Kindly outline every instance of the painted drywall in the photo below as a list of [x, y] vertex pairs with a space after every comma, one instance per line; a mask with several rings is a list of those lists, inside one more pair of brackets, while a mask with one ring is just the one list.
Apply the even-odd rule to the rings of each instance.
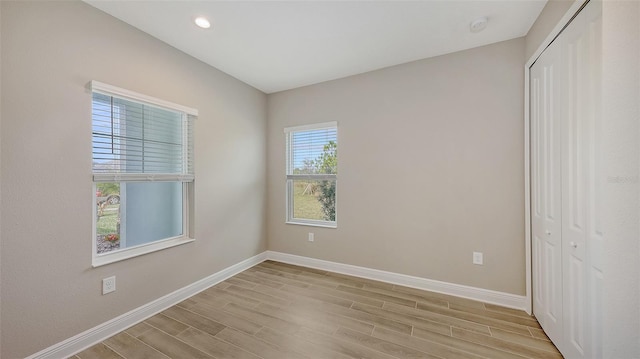
[[[0, 353], [2, 352], [2, 325], [1, 327], [2, 319], [2, 281], [1, 282], [2, 275], [2, 256], [1, 221], [1, 215], [2, 209], [0, 204]], [[2, 70], [1, 72], [2, 64], [2, 36], [0, 36], [0, 150], [1, 148], [1, 137], [2, 129], [1, 131], [2, 115], [2, 111], [1, 111], [3, 99], [2, 94]], [[1, 154], [0, 157], [0, 203], [1, 205], [1, 186], [2, 188], [1, 179]], [[2, 28], [2, 6], [0, 6], [0, 32]]]
[[604, 204], [605, 246], [604, 260], [603, 307], [604, 358], [640, 358], [640, 191], [639, 187], [640, 165], [640, 3], [636, 1], [603, 1], [603, 81], [604, 157], [606, 175]]
[[[1, 170], [2, 176], [1, 221], [2, 358], [24, 357], [111, 319], [265, 250], [266, 95], [82, 2], [51, 2], [1, 1], [1, 34], [2, 48], [1, 69], [2, 103]], [[197, 109], [200, 115], [195, 124], [195, 242], [97, 268], [91, 268], [93, 196], [91, 170], [91, 95], [86, 86], [92, 79]], [[101, 279], [112, 275], [117, 277], [117, 292], [101, 296]]]
[[528, 60], [535, 52], [569, 9], [574, 2], [574, 0], [549, 0], [536, 20], [530, 29], [526, 37], [525, 54], [525, 59]]
[[[315, 85], [268, 95], [268, 243], [271, 250], [521, 295], [525, 294], [523, 139], [523, 91], [524, 38], [504, 42]], [[323, 122], [338, 121], [338, 146], [337, 229], [285, 224], [285, 127]], [[483, 252], [485, 264], [480, 266], [472, 264], [472, 251]], [[307, 232], [315, 232], [315, 242], [307, 242]]]

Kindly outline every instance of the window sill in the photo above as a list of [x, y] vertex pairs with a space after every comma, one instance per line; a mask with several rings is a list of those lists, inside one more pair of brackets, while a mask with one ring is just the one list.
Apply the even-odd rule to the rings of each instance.
[[335, 222], [321, 222], [303, 221], [299, 221], [291, 220], [285, 222], [286, 224], [299, 225], [316, 227], [333, 228], [337, 228], [337, 223]]
[[154, 252], [173, 247], [193, 242], [195, 241], [195, 239], [186, 237], [176, 237], [150, 243], [116, 251], [111, 253], [97, 254], [94, 253], [92, 261], [92, 267], [97, 267], [135, 257]]

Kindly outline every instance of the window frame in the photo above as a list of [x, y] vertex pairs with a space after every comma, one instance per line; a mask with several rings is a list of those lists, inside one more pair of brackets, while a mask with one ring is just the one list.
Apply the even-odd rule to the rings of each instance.
[[[195, 175], [170, 175], [148, 173], [145, 180], [138, 174], [121, 173], [116, 175], [91, 172], [93, 175], [92, 206], [92, 267], [97, 267], [184, 244], [194, 242], [193, 231], [194, 189]], [[105, 253], [97, 253], [97, 199], [96, 194], [97, 184], [103, 182], [117, 182], [123, 184], [130, 182], [182, 182], [182, 235], [161, 239], [146, 243]], [[165, 109], [171, 111], [183, 113], [183, 126], [187, 126], [185, 120], [187, 116], [198, 117], [198, 110], [173, 103], [96, 81], [90, 81], [90, 94], [98, 93]], [[183, 146], [193, 145], [192, 141]]]
[[[336, 145], [338, 142], [338, 123], [335, 121], [306, 125], [287, 127], [284, 129], [285, 137], [285, 155], [286, 159], [285, 164], [285, 195], [286, 199], [285, 212], [285, 223], [289, 224], [331, 228], [337, 228], [338, 210], [338, 179], [337, 174], [294, 174], [288, 172], [292, 167], [290, 165], [293, 160], [293, 152], [290, 146], [293, 134], [299, 132], [328, 129], [336, 129]], [[315, 181], [328, 180], [335, 182], [335, 220], [332, 221], [298, 218], [294, 218], [294, 192], [293, 180], [311, 180]]]

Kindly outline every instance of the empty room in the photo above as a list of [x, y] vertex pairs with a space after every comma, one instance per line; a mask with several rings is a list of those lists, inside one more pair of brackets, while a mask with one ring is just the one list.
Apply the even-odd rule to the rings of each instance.
[[640, 2], [631, 0], [216, 1], [0, 0], [0, 358], [551, 358], [640, 358]]

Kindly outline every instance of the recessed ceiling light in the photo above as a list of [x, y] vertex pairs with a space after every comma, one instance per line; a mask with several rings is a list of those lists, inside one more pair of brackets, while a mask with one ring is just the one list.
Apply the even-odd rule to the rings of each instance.
[[211, 25], [209, 21], [204, 17], [197, 17], [194, 21], [196, 25], [200, 27], [201, 28], [206, 29], [210, 28]]
[[477, 33], [485, 29], [487, 25], [488, 19], [485, 17], [480, 17], [470, 23], [470, 31], [473, 33]]

